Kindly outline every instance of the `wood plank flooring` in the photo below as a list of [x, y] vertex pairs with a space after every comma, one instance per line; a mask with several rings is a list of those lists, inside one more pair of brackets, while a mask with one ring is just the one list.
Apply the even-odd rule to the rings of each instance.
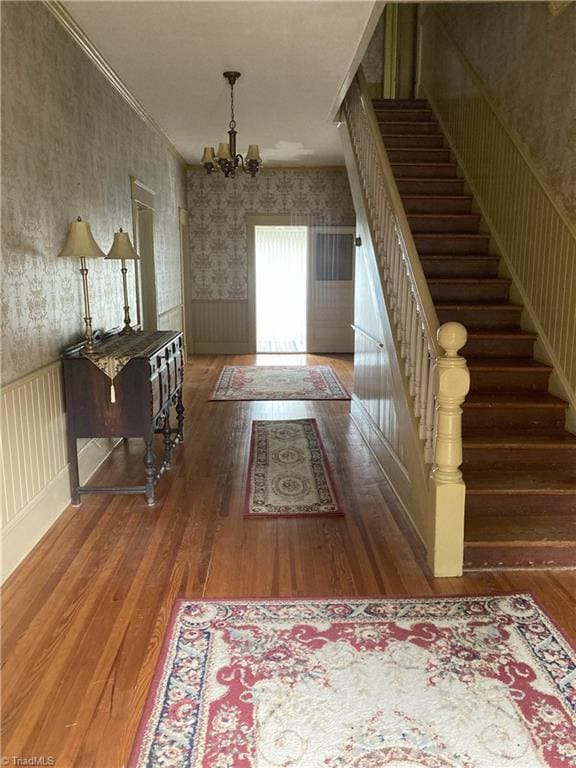
[[[185, 377], [186, 436], [184, 445], [177, 449], [173, 468], [158, 484], [158, 504], [150, 510], [139, 496], [84, 496], [81, 508], [69, 508], [4, 587], [2, 608], [2, 756], [53, 758], [57, 767], [116, 768], [126, 765], [172, 605], [176, 598], [284, 596], [304, 597], [370, 595], [452, 595], [532, 590], [561, 628], [576, 639], [576, 572], [564, 571], [480, 572], [453, 579], [433, 579], [409, 545], [399, 520], [391, 512], [395, 499], [349, 417], [349, 402], [207, 402], [222, 364], [297, 364], [301, 362], [332, 364], [345, 385], [352, 386], [352, 362], [347, 356], [268, 356], [200, 356], [190, 359]], [[247, 520], [242, 517], [242, 497], [251, 420], [315, 417], [331, 464], [340, 484], [346, 515], [342, 518]], [[141, 480], [141, 442], [120, 445], [94, 478], [102, 484]]]

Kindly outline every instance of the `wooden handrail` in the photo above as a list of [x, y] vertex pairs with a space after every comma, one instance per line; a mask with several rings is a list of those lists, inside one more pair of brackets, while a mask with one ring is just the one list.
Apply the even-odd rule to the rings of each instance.
[[360, 98], [365, 116], [367, 120], [383, 172], [383, 177], [386, 193], [395, 217], [398, 227], [398, 234], [401, 239], [401, 244], [408, 257], [407, 266], [409, 270], [414, 291], [417, 295], [417, 299], [423, 310], [423, 321], [426, 327], [427, 335], [431, 340], [437, 355], [443, 354], [437, 340], [439, 322], [413, 238], [384, 144], [373, 106], [363, 69], [361, 65], [357, 74], [357, 80], [360, 90]]

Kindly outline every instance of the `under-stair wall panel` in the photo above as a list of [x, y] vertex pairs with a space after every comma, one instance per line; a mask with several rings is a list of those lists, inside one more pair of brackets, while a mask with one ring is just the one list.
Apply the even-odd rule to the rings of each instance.
[[554, 365], [555, 372], [551, 380], [551, 391], [570, 401], [569, 429], [576, 431], [576, 232], [572, 222], [543, 181], [519, 138], [509, 130], [486, 88], [451, 36], [436, 11], [427, 10], [423, 17], [421, 90], [430, 101], [440, 120], [505, 264], [527, 313], [525, 324], [539, 333], [541, 347], [536, 348], [537, 357]]
[[351, 409], [353, 417], [398, 497], [411, 524], [426, 548], [429, 541], [427, 514], [429, 507], [428, 466], [423, 462], [422, 443], [410, 409], [412, 401], [400, 366], [397, 345], [392, 329], [381, 285], [381, 278], [365, 212], [365, 203], [347, 128], [342, 124], [340, 128], [352, 193], [357, 216], [357, 234], [361, 240], [361, 246], [356, 249], [355, 294], [355, 355], [354, 392]]

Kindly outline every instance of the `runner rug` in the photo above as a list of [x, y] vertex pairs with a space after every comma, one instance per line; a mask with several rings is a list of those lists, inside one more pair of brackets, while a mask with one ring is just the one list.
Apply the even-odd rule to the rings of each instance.
[[245, 502], [245, 515], [249, 517], [310, 516], [342, 515], [341, 509], [315, 419], [277, 421], [253, 421], [252, 426], [251, 446]]
[[349, 394], [339, 380], [331, 366], [224, 366], [211, 400], [342, 400], [351, 399]]
[[413, 599], [179, 601], [175, 607], [129, 765], [133, 767], [250, 768], [369, 768], [423, 766], [430, 768], [569, 768], [576, 761], [576, 655], [530, 595]]

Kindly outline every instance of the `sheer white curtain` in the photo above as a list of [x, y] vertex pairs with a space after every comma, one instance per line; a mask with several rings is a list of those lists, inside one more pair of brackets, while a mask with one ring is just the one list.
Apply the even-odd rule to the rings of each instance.
[[258, 352], [306, 352], [307, 260], [307, 226], [256, 226], [255, 233], [256, 278], [256, 331]]

